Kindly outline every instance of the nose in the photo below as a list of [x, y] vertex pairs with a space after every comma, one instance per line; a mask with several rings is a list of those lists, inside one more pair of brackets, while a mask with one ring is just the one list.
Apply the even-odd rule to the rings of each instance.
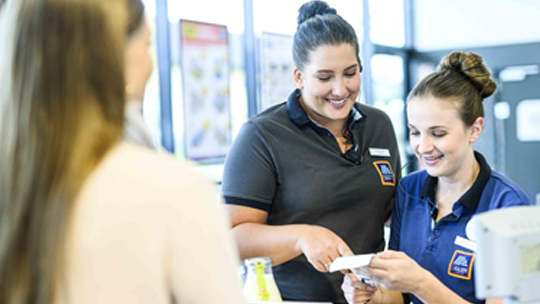
[[345, 96], [347, 92], [346, 81], [346, 80], [341, 77], [336, 77], [333, 84], [332, 90], [332, 94], [335, 96]]
[[433, 149], [433, 145], [431, 139], [427, 136], [423, 135], [419, 135], [415, 141], [411, 140], [411, 144], [415, 146], [411, 147], [418, 153], [420, 154], [424, 154], [429, 153]]

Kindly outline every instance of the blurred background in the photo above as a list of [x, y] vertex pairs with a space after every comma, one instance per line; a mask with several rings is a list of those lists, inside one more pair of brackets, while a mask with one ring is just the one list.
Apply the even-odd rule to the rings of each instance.
[[[433, 71], [443, 55], [454, 50], [475, 52], [484, 57], [499, 86], [498, 92], [486, 101], [486, 128], [476, 149], [482, 152], [494, 169], [516, 181], [535, 202], [540, 189], [540, 162], [536, 158], [540, 148], [540, 0], [327, 0], [355, 29], [362, 45], [360, 57], [363, 62], [361, 102], [383, 109], [392, 119], [401, 149], [404, 175], [417, 168], [409, 147], [404, 106], [407, 94], [420, 78]], [[270, 106], [284, 101], [295, 86], [292, 75], [293, 68], [291, 48], [298, 9], [305, 0], [144, 0], [154, 36], [151, 47], [156, 66], [147, 88], [143, 109], [145, 119], [164, 149], [180, 158], [193, 161], [201, 171], [220, 184], [224, 158], [241, 125], [250, 117]]]

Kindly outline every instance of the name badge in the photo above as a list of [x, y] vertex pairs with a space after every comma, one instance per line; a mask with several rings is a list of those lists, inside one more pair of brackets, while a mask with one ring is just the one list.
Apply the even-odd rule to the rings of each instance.
[[477, 244], [474, 242], [470, 240], [464, 238], [460, 236], [456, 236], [454, 243], [455, 244], [464, 248], [468, 249], [472, 251], [476, 251], [477, 247]]
[[384, 157], [391, 157], [390, 152], [388, 149], [380, 148], [369, 148], [369, 151], [371, 156]]

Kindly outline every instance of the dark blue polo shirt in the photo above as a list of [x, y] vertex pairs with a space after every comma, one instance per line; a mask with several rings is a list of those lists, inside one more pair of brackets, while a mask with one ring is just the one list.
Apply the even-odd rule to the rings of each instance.
[[[402, 179], [396, 193], [396, 199], [393, 212], [389, 249], [403, 251], [412, 258], [421, 266], [436, 276], [441, 282], [466, 300], [473, 303], [485, 303], [475, 298], [475, 290], [473, 268], [475, 257], [475, 242], [470, 240], [472, 228], [467, 227], [473, 215], [494, 209], [531, 204], [526, 194], [515, 183], [496, 172], [492, 171], [482, 155], [475, 151], [475, 156], [480, 166], [480, 171], [476, 180], [471, 187], [459, 200], [454, 203], [451, 213], [434, 224], [433, 217], [436, 211], [435, 192], [438, 179], [428, 175], [426, 171], [415, 172]], [[409, 295], [414, 303], [423, 303], [413, 295]]]
[[[288, 101], [270, 108], [252, 118], [243, 125], [229, 152], [225, 163], [222, 192], [227, 204], [243, 205], [268, 212], [267, 225], [308, 224], [322, 226], [334, 232], [346, 242], [355, 253], [373, 253], [384, 249], [384, 221], [391, 204], [400, 175], [400, 165], [398, 148], [392, 125], [388, 116], [379, 109], [356, 103], [351, 112], [348, 126], [352, 139], [352, 151], [347, 155], [342, 152], [333, 134], [327, 129], [311, 120], [299, 103], [300, 91], [296, 90], [289, 97]], [[284, 299], [295, 300], [346, 303], [340, 287], [344, 276], [340, 273], [320, 273], [309, 263], [303, 254], [274, 268], [274, 277]]]

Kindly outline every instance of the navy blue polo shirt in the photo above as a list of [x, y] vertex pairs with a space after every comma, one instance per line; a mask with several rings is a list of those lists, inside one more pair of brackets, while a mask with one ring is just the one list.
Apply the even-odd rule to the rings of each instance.
[[[286, 102], [272, 107], [253, 117], [243, 125], [227, 156], [221, 190], [227, 204], [241, 205], [269, 212], [266, 225], [287, 225], [302, 224], [322, 226], [332, 231], [346, 242], [355, 253], [373, 253], [384, 249], [384, 223], [400, 177], [400, 164], [398, 148], [392, 125], [388, 116], [380, 110], [357, 102], [351, 112], [348, 126], [352, 139], [352, 151], [358, 155], [347, 155], [342, 152], [334, 136], [329, 130], [310, 119], [299, 102], [301, 91], [295, 90]], [[274, 277], [284, 300], [311, 301], [346, 303], [341, 288], [343, 277], [342, 273], [320, 273], [309, 263], [303, 254], [274, 268]]]
[[[476, 180], [468, 191], [453, 205], [452, 212], [435, 224], [432, 215], [436, 207], [435, 192], [438, 179], [428, 175], [426, 171], [415, 172], [402, 179], [397, 190], [392, 219], [391, 235], [389, 249], [402, 251], [412, 258], [421, 266], [436, 276], [441, 282], [466, 300], [473, 303], [485, 303], [475, 298], [475, 292], [473, 268], [476, 255], [474, 238], [472, 225], [468, 225], [473, 215], [494, 209], [531, 204], [526, 194], [515, 183], [496, 172], [491, 170], [481, 153], [475, 152], [475, 157], [480, 166], [480, 171]], [[423, 303], [413, 295], [409, 295], [414, 303]]]

